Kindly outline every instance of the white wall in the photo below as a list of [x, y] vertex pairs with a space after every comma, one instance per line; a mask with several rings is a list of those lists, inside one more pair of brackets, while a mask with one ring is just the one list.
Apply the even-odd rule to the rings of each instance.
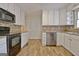
[[29, 33], [29, 38], [32, 39], [41, 39], [41, 35], [42, 27], [42, 20], [41, 11], [36, 11], [31, 13], [30, 13], [26, 15], [26, 25], [28, 29]]

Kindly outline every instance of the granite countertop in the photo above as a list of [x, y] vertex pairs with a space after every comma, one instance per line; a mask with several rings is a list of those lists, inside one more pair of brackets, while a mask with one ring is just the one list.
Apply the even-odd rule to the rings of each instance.
[[56, 27], [63, 26], [75, 26], [73, 25], [41, 25], [44, 27], [49, 27], [56, 26], [54, 27], [58, 26]]
[[79, 31], [78, 33], [79, 30], [77, 29], [70, 29], [68, 30], [58, 30], [46, 31], [42, 31], [45, 32], [59, 32], [68, 34], [73, 35], [79, 36]]
[[79, 33], [77, 32], [66, 32], [66, 34], [74, 35], [79, 36]]
[[44, 32], [68, 32], [70, 31], [60, 30], [54, 30], [50, 31], [46, 30], [48, 31], [41, 31]]
[[28, 32], [28, 29], [24, 26], [21, 25], [21, 33]]

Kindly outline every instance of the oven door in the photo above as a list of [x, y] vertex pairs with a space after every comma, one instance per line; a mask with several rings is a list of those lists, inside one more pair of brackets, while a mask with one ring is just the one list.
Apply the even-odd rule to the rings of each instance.
[[8, 40], [7, 38], [8, 43], [8, 45], [7, 43], [8, 48], [7, 51], [8, 49], [8, 54], [12, 56], [14, 55], [18, 55], [16, 54], [20, 51], [21, 47], [21, 35], [19, 34], [16, 34], [8, 36]]

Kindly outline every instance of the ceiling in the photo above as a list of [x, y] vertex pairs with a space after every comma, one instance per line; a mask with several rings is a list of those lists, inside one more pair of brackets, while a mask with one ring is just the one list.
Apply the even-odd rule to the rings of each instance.
[[23, 9], [26, 13], [27, 11], [27, 13], [36, 11], [44, 9], [57, 9], [62, 8], [68, 5], [68, 3], [18, 3], [17, 5], [21, 7], [21, 9]]

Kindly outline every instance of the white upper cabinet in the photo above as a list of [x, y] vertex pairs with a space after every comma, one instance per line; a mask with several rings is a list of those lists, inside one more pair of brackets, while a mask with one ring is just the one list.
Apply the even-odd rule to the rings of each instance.
[[54, 14], [53, 9], [52, 11], [48, 11], [48, 25], [53, 25], [54, 23]]
[[15, 4], [13, 3], [9, 3], [8, 6], [8, 11], [12, 13], [13, 14], [15, 14]]
[[0, 8], [2, 8], [6, 10], [8, 10], [8, 5], [9, 7], [8, 3], [0, 3]]
[[66, 16], [66, 9], [62, 8], [64, 9], [60, 9], [59, 16], [60, 14], [59, 19], [60, 19], [59, 22], [60, 25], [67, 25]]
[[53, 19], [53, 25], [59, 25], [59, 10], [54, 9], [56, 10], [54, 10]]
[[20, 25], [21, 25], [21, 20], [20, 17], [21, 19], [20, 13], [20, 9], [16, 4], [15, 6], [15, 24]]
[[24, 25], [25, 27], [25, 15], [24, 11], [20, 9], [20, 7], [13, 3], [0, 3], [0, 8], [2, 8], [6, 10], [15, 15], [15, 24], [18, 25]]
[[42, 13], [42, 25], [48, 25], [48, 12], [45, 10], [43, 10]]
[[59, 25], [59, 11], [57, 10], [43, 10], [42, 13], [42, 25]]

